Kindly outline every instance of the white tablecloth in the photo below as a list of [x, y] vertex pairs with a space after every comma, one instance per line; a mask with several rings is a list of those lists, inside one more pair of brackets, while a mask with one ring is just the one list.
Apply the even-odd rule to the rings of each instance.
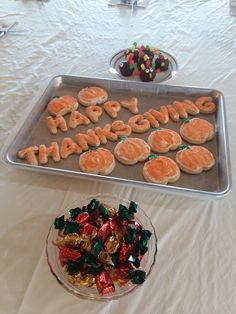
[[[177, 196], [107, 184], [42, 174], [20, 171], [1, 163], [0, 182], [0, 272], [0, 312], [6, 314], [24, 314], [41, 313], [45, 314], [84, 313], [176, 313], [180, 314], [199, 313], [236, 313], [236, 210], [235, 187], [228, 196], [218, 200], [200, 199]], [[38, 91], [56, 74], [69, 74], [111, 78], [108, 68], [108, 59], [116, 51], [129, 46], [135, 41], [157, 46], [173, 54], [179, 62], [179, 73], [168, 84], [216, 88], [225, 94], [233, 179], [236, 173], [235, 162], [236, 146], [234, 138], [236, 131], [236, 18], [230, 15], [229, 3], [225, 0], [196, 0], [150, 1], [146, 9], [131, 10], [123, 7], [107, 7], [107, 1], [62, 0], [52, 1], [12, 1], [2, 0], [0, 6], [0, 21], [16, 21], [20, 24], [0, 40], [0, 107], [0, 142], [2, 146]], [[52, 276], [47, 265], [44, 251], [46, 235], [53, 218], [61, 207], [69, 201], [99, 192], [107, 192], [131, 198], [139, 202], [152, 220], [158, 237], [158, 258], [150, 278], [132, 294], [108, 303], [93, 302], [76, 298], [65, 291]]]

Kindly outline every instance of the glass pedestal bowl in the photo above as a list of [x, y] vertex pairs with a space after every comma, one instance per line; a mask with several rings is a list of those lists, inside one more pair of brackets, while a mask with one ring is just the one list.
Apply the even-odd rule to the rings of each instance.
[[[62, 266], [59, 259], [59, 248], [54, 244], [58, 237], [58, 230], [56, 230], [53, 223], [47, 237], [46, 248], [47, 261], [52, 273], [60, 284], [69, 292], [79, 297], [102, 301], [107, 301], [117, 299], [131, 292], [140, 286], [129, 281], [125, 285], [120, 287], [115, 284], [115, 291], [109, 294], [101, 295], [98, 293], [97, 288], [85, 287], [74, 285], [68, 281], [68, 274]], [[157, 249], [157, 239], [154, 227], [142, 208], [138, 204], [137, 213], [134, 214], [134, 219], [145, 229], [149, 230], [152, 234], [148, 242], [148, 250], [143, 257], [141, 261], [140, 266], [138, 269], [146, 272], [146, 280], [148, 279], [156, 259]], [[73, 208], [77, 207], [81, 207], [88, 204], [92, 199], [96, 199], [103, 203], [115, 208], [118, 209], [120, 204], [127, 206], [129, 206], [131, 200], [129, 200], [112, 195], [106, 194], [99, 194], [90, 196], [81, 201], [75, 201], [67, 206], [65, 208], [58, 217], [64, 215], [68, 216], [68, 211]]]

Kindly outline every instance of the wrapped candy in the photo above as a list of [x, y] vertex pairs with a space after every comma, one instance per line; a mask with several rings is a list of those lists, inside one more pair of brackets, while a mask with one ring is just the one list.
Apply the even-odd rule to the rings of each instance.
[[95, 280], [98, 291], [101, 295], [103, 295], [109, 293], [114, 292], [115, 288], [113, 282], [111, 278], [106, 271], [102, 271], [101, 273], [96, 276]]
[[96, 285], [99, 294], [104, 295], [115, 291], [115, 285], [121, 286], [126, 284], [129, 280], [134, 284], [141, 284], [145, 279], [145, 272], [138, 269], [140, 266], [140, 262], [148, 249], [148, 241], [151, 236], [151, 231], [142, 229], [141, 225], [136, 221], [134, 216], [137, 211], [137, 203], [131, 201], [128, 207], [120, 204], [118, 210], [100, 202], [96, 199], [92, 199], [89, 204], [80, 208], [79, 207], [69, 210], [69, 217], [62, 216], [55, 219], [54, 226], [58, 231], [58, 239], [53, 243], [58, 246], [59, 254], [59, 259], [62, 266], [68, 274], [68, 280], [73, 284], [78, 286], [93, 287]]

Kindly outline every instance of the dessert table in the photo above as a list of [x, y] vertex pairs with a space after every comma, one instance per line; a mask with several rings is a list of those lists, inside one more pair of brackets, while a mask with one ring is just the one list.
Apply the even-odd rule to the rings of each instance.
[[[182, 313], [236, 313], [236, 252], [236, 201], [234, 184], [230, 193], [221, 199], [193, 197], [186, 194], [175, 195], [151, 190], [144, 190], [119, 184], [59, 176], [20, 170], [0, 162], [0, 252], [0, 288], [1, 292], [0, 312], [7, 314], [55, 313], [59, 314], [70, 313]], [[236, 144], [234, 137], [236, 130], [236, 17], [230, 15], [229, 0], [206, 0], [189, 1], [185, 0], [163, 1], [150, 0], [146, 8], [118, 6], [110, 7], [106, 0], [92, 1], [60, 0], [36, 1], [24, 0], [12, 1], [2, 0], [0, 11], [0, 21], [19, 23], [0, 39], [0, 93], [1, 97], [0, 142], [2, 147], [34, 98], [54, 76], [64, 74], [103, 78], [115, 78], [108, 70], [108, 60], [116, 51], [128, 47], [134, 42], [150, 44], [169, 52], [176, 57], [179, 67], [177, 75], [164, 84], [213, 88], [221, 91], [225, 97], [232, 179], [234, 183], [236, 172]], [[96, 193], [110, 193], [137, 201], [152, 220], [158, 239], [158, 251], [156, 264], [146, 282], [131, 294], [110, 302], [100, 302], [77, 298], [64, 290], [50, 273], [45, 254], [45, 242], [49, 228], [61, 208], [70, 202]]]

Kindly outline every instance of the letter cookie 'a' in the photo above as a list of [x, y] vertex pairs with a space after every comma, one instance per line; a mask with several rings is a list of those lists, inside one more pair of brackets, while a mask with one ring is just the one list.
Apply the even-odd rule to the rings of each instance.
[[60, 147], [61, 158], [66, 159], [67, 159], [69, 155], [74, 154], [78, 154], [82, 153], [82, 151], [81, 147], [74, 142], [71, 138], [67, 137], [62, 140]]

